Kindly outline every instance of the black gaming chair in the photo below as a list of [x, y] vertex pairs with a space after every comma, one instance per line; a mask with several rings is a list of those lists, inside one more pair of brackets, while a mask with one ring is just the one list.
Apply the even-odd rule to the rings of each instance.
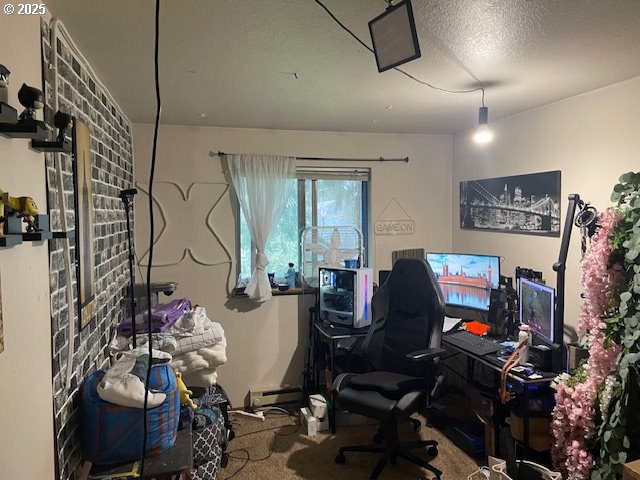
[[386, 283], [378, 289], [372, 300], [372, 324], [364, 341], [363, 350], [373, 370], [363, 374], [341, 373], [335, 380], [333, 385], [334, 397], [341, 406], [352, 412], [380, 420], [380, 429], [373, 440], [379, 444], [360, 446], [341, 447], [335, 461], [340, 464], [345, 462], [344, 452], [379, 452], [383, 455], [371, 475], [371, 479], [377, 479], [387, 461], [395, 462], [398, 456], [430, 470], [438, 480], [442, 472], [410, 451], [422, 447], [428, 447], [427, 454], [432, 457], [437, 455], [437, 442], [433, 440], [405, 442], [399, 442], [398, 423], [409, 420], [420, 426], [416, 419], [408, 419], [411, 414], [424, 410], [438, 387], [444, 381], [439, 368], [439, 357], [446, 351], [441, 348], [441, 338], [444, 319], [444, 302], [442, 292], [430, 267], [423, 259], [397, 259]]

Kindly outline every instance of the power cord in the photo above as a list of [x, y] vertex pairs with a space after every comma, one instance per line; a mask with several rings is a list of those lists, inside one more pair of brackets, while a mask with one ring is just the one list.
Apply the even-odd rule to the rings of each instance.
[[143, 413], [143, 442], [140, 475], [142, 478], [144, 474], [147, 444], [147, 425], [149, 385], [153, 360], [152, 337], [151, 277], [151, 272], [153, 261], [155, 231], [154, 226], [153, 200], [153, 185], [155, 173], [158, 135], [159, 125], [161, 113], [161, 102], [159, 76], [159, 34], [160, 12], [160, 0], [156, 0], [155, 5], [155, 33], [154, 56], [155, 83], [156, 103], [156, 114], [154, 130], [152, 155], [151, 162], [149, 180], [149, 193], [148, 197], [150, 233], [149, 234], [150, 241], [149, 254], [149, 260], [146, 273], [147, 303], [148, 353], [148, 363], [145, 381], [145, 389]]
[[[229, 480], [237, 475], [241, 471], [251, 462], [258, 462], [266, 460], [271, 457], [275, 450], [275, 446], [278, 436], [283, 437], [293, 435], [297, 433], [300, 427], [300, 422], [296, 421], [295, 425], [296, 429], [286, 433], [280, 433], [276, 431], [289, 425], [281, 425], [269, 428], [261, 429], [236, 436], [235, 439], [267, 431], [273, 431], [274, 435], [275, 435], [268, 454], [259, 458], [251, 458], [250, 451], [246, 448], [239, 448], [228, 452], [229, 458], [240, 460], [244, 460], [244, 462], [237, 470], [227, 477], [221, 480]], [[246, 458], [234, 455], [232, 454], [242, 452], [246, 454]], [[295, 417], [295, 414], [289, 414], [289, 416]]]
[[[482, 106], [484, 106], [484, 101], [485, 91], [484, 87], [479, 87], [463, 90], [451, 90], [436, 86], [428, 82], [421, 80], [410, 74], [404, 70], [397, 67], [392, 68], [414, 81], [420, 84], [435, 90], [451, 94], [461, 94], [472, 93], [478, 91], [482, 91]], [[344, 30], [366, 49], [375, 55], [375, 51], [364, 42], [347, 27], [319, 0], [314, 0], [320, 7], [324, 9], [331, 18]]]

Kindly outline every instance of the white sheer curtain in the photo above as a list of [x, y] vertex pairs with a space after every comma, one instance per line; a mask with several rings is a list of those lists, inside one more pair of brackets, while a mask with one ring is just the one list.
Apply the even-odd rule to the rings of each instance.
[[289, 181], [296, 178], [295, 157], [289, 157], [270, 155], [238, 154], [229, 154], [227, 158], [231, 179], [241, 207], [247, 222], [251, 238], [256, 247], [255, 269], [245, 291], [254, 301], [261, 302], [266, 301], [272, 297], [270, 283], [265, 269], [269, 262], [268, 257], [264, 254], [265, 247], [273, 228], [279, 222], [289, 197], [294, 194], [294, 182]]

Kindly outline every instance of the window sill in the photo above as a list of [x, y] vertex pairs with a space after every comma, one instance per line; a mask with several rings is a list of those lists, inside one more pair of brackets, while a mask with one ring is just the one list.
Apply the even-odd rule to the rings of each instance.
[[[272, 289], [272, 296], [300, 295], [315, 294], [317, 289], [310, 287], [305, 288], [298, 287], [294, 288], [290, 288], [282, 291], [277, 289]], [[248, 295], [243, 292], [239, 292], [235, 289], [231, 292], [230, 297], [237, 298], [248, 297]]]

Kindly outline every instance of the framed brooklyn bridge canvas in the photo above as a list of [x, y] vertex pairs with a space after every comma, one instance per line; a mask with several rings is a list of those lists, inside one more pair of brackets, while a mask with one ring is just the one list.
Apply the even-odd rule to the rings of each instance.
[[560, 237], [561, 170], [546, 172], [460, 182], [460, 227], [464, 229], [481, 230]]

